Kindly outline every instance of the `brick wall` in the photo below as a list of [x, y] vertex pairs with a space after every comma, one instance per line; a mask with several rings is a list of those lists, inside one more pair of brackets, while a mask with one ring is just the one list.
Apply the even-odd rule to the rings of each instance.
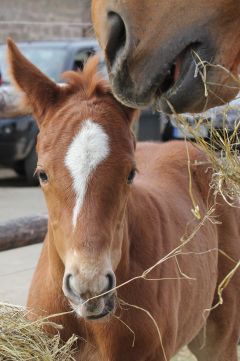
[[[92, 36], [92, 27], [88, 26], [83, 28], [79, 25], [73, 27], [74, 23], [90, 23], [90, 0], [0, 0], [0, 42], [4, 42], [7, 36], [11, 36], [15, 41], [26, 40], [58, 39], [79, 38], [84, 35], [88, 36]], [[31, 24], [31, 22], [47, 22], [47, 24]], [[18, 24], [17, 21], [24, 22], [24, 24]], [[55, 25], [53, 23], [61, 23]]]

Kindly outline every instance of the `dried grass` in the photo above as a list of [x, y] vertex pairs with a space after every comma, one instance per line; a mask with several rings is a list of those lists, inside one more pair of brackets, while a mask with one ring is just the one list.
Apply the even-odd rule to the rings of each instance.
[[[211, 185], [216, 194], [219, 193], [230, 206], [239, 206], [240, 192], [240, 159], [239, 155], [240, 151], [240, 119], [237, 119], [231, 132], [229, 131], [229, 127], [227, 114], [234, 109], [234, 106], [229, 105], [224, 108], [222, 115], [223, 119], [222, 124], [222, 129], [216, 129], [210, 121], [204, 115], [196, 117], [194, 124], [189, 124], [186, 116], [175, 114], [174, 118], [177, 124], [186, 136], [190, 134], [194, 139], [194, 140], [204, 152], [207, 155], [209, 167], [213, 169]], [[201, 134], [201, 128], [203, 125], [209, 129], [210, 139], [205, 139]]]
[[44, 331], [44, 327], [49, 325], [57, 330], [61, 329], [62, 327], [52, 322], [50, 318], [41, 318], [36, 321], [29, 321], [27, 318], [27, 311], [22, 307], [4, 303], [0, 303], [0, 361], [35, 361], [75, 361], [74, 354], [77, 338], [74, 334], [66, 343], [61, 342], [59, 332], [54, 336], [50, 336]]
[[[230, 113], [235, 110], [239, 110], [240, 103], [229, 103], [218, 108], [215, 112], [221, 113], [221, 119], [220, 129], [215, 127], [214, 120], [209, 117], [215, 113], [207, 112], [191, 117], [192, 123], [188, 121], [189, 117], [185, 115], [177, 114], [173, 106], [168, 101], [168, 104], [173, 113], [173, 120], [180, 129], [186, 136], [186, 138], [190, 135], [208, 157], [209, 163], [213, 170], [212, 186], [216, 192], [221, 194], [227, 203], [234, 206], [239, 205], [240, 189], [240, 159], [239, 155], [240, 151], [240, 111], [238, 116], [234, 121], [230, 121]], [[195, 77], [199, 76], [202, 80], [207, 106], [209, 93], [211, 93], [216, 97], [224, 104], [223, 100], [213, 93], [211, 86], [223, 86], [228, 87], [228, 85], [214, 84], [208, 82], [207, 75], [207, 70], [211, 67], [215, 67], [218, 71], [220, 70], [224, 73], [238, 85], [233, 86], [240, 91], [240, 81], [226, 69], [220, 65], [215, 65], [202, 60], [198, 54], [193, 51], [192, 55], [195, 62]], [[202, 136], [201, 129], [202, 126], [208, 128], [210, 135], [210, 139], [206, 139]]]
[[[240, 103], [231, 103], [218, 108], [217, 112], [221, 113], [221, 124], [216, 128], [214, 122], [209, 115], [214, 114], [209, 112], [202, 113], [191, 118], [191, 123], [189, 123], [189, 116], [177, 114], [172, 105], [167, 102], [173, 113], [173, 119], [175, 123], [185, 136], [185, 141], [190, 135], [190, 141], [193, 137], [194, 142], [200, 147], [206, 155], [208, 160], [208, 165], [212, 170], [212, 177], [210, 185], [214, 192], [215, 198], [220, 194], [227, 204], [232, 207], [240, 207], [240, 112], [237, 118], [231, 121], [229, 116], [232, 111], [239, 111]], [[221, 66], [211, 64], [202, 60], [197, 53], [193, 52], [193, 56], [196, 65], [195, 76], [200, 76], [204, 86], [204, 91], [206, 99], [206, 105], [208, 96], [211, 91], [210, 86], [215, 85], [224, 86], [219, 84], [212, 84], [208, 83], [207, 74], [207, 68], [214, 67], [220, 69], [224, 72], [238, 84], [237, 88], [240, 92], [240, 80], [233, 76], [228, 70]], [[221, 305], [224, 301], [222, 295], [224, 290], [240, 267], [240, 261], [234, 262], [234, 266], [218, 286], [218, 302], [210, 309], [204, 311], [204, 318], [212, 310]], [[191, 192], [191, 183], [190, 164], [189, 166], [189, 192], [193, 205], [192, 211], [197, 219], [201, 218], [198, 207]], [[201, 129], [203, 126], [209, 130], [209, 140], [202, 135]], [[224, 104], [223, 100], [219, 100]]]

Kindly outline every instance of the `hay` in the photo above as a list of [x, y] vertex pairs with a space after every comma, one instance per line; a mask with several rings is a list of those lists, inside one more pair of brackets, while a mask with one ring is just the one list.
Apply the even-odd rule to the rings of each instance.
[[[220, 194], [226, 203], [232, 207], [240, 207], [240, 99], [236, 100], [226, 105], [221, 106], [209, 111], [197, 115], [183, 114], [177, 114], [172, 104], [168, 102], [169, 107], [173, 112], [172, 120], [175, 126], [179, 128], [185, 136], [185, 140], [193, 140], [193, 144], [197, 144], [207, 156], [207, 166], [212, 169], [212, 177], [210, 186], [213, 190], [215, 198]], [[214, 93], [210, 90], [211, 85], [218, 85], [209, 83], [207, 77], [207, 67], [215, 67], [228, 74], [229, 78], [235, 79], [236, 87], [240, 92], [240, 80], [235, 77], [226, 69], [219, 65], [215, 65], [202, 61], [198, 54], [194, 52], [193, 56], [196, 65], [195, 76], [200, 75], [204, 86], [206, 103], [209, 92]], [[240, 267], [240, 259], [232, 269], [220, 283], [218, 287], [218, 300], [212, 309], [216, 308], [223, 303], [222, 293], [234, 275]], [[191, 190], [191, 182], [190, 180], [189, 192], [193, 205], [192, 211], [197, 219], [201, 219], [198, 206], [195, 202]], [[206, 138], [202, 132], [203, 127], [207, 128], [209, 132], [209, 138]], [[191, 181], [191, 175], [189, 172], [189, 178]], [[189, 171], [190, 173], [190, 165], [188, 165]], [[219, 100], [224, 104], [223, 100]], [[225, 86], [220, 84], [219, 86]]]
[[77, 338], [74, 334], [65, 344], [61, 340], [58, 332], [54, 337], [48, 334], [43, 330], [44, 326], [50, 326], [58, 330], [62, 328], [61, 326], [51, 322], [50, 318], [42, 318], [35, 321], [29, 321], [27, 318], [28, 311], [21, 307], [3, 303], [0, 303], [0, 361], [26, 361], [30, 360], [43, 361], [73, 361], [75, 360], [74, 356]]
[[[217, 195], [220, 194], [226, 203], [232, 207], [240, 207], [240, 113], [239, 104], [232, 103], [218, 108], [213, 111], [203, 113], [190, 118], [192, 122], [189, 122], [189, 116], [174, 113], [173, 122], [180, 128], [186, 139], [190, 136], [194, 141], [203, 151], [207, 157], [207, 166], [212, 169], [212, 177], [210, 186], [213, 190], [216, 199]], [[212, 309], [216, 308], [223, 303], [222, 295], [223, 291], [231, 280], [240, 267], [240, 259], [232, 269], [220, 283], [218, 287], [218, 300]], [[201, 130], [203, 126], [209, 129], [210, 139], [204, 137]], [[222, 120], [217, 124], [216, 119], [219, 115]], [[231, 113], [237, 114], [233, 119]], [[194, 212], [196, 208], [193, 200]], [[207, 312], [212, 311], [209, 308]]]
[[[190, 136], [200, 147], [208, 157], [209, 163], [213, 170], [212, 182], [211, 185], [215, 192], [221, 194], [227, 203], [234, 206], [239, 204], [240, 192], [240, 100], [236, 100], [228, 104], [217, 107], [212, 110], [203, 113], [190, 116], [190, 114], [185, 115], [177, 114], [171, 103], [166, 100], [173, 114], [172, 120], [187, 138]], [[207, 105], [209, 92], [218, 99], [224, 105], [224, 100], [220, 98], [211, 89], [212, 85], [216, 87], [228, 87], [240, 91], [240, 79], [235, 77], [229, 70], [220, 65], [215, 65], [202, 60], [194, 50], [192, 56], [195, 63], [195, 72], [194, 77], [199, 76], [202, 81]], [[207, 70], [212, 67], [226, 75], [230, 81], [234, 81], [234, 86], [219, 84], [214, 84], [208, 81], [207, 74]], [[209, 139], [204, 138], [201, 131], [203, 126], [209, 130], [210, 135]]]
[[[208, 159], [208, 165], [212, 170], [212, 177], [211, 186], [214, 190], [216, 194], [221, 194], [225, 201], [232, 206], [239, 206], [240, 192], [240, 117], [239, 104], [238, 106], [239, 116], [233, 122], [229, 120], [229, 114], [237, 109], [236, 104], [230, 104], [223, 107], [219, 107], [215, 113], [219, 116], [221, 116], [221, 124], [216, 125], [214, 122], [214, 112], [206, 112], [191, 118], [191, 124], [189, 121], [189, 116], [177, 114], [174, 114], [173, 121], [180, 129], [187, 139], [190, 137], [194, 139], [194, 143], [196, 142], [206, 155]], [[204, 127], [208, 129], [210, 136], [208, 140], [202, 136], [202, 129]]]

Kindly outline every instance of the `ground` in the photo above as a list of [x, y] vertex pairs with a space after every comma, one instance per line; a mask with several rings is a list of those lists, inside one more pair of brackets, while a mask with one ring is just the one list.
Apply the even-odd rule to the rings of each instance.
[[172, 361], [196, 361], [196, 358], [189, 352], [187, 348], [184, 348], [177, 356], [176, 355]]
[[[172, 361], [196, 361], [196, 358], [192, 355], [190, 353], [185, 347], [177, 356], [172, 359]], [[238, 360], [240, 360], [240, 346], [238, 349]]]
[[40, 187], [28, 187], [26, 181], [18, 177], [16, 177], [14, 172], [10, 170], [0, 169], [0, 210], [0, 222], [2, 222], [19, 217], [34, 215], [46, 214], [47, 211], [46, 208], [43, 195]]

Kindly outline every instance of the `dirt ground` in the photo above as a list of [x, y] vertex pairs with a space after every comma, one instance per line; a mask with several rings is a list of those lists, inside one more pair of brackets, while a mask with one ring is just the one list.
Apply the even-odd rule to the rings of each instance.
[[179, 354], [172, 359], [172, 361], [196, 361], [196, 358], [189, 352], [187, 348], [184, 348]]
[[[184, 348], [179, 354], [172, 359], [172, 361], [196, 361], [196, 358], [189, 352], [187, 348]], [[238, 360], [240, 361], [240, 346], [238, 349]], [[226, 361], [228, 361], [227, 359]]]
[[0, 223], [16, 218], [21, 217], [36, 215], [46, 214], [47, 212], [44, 199], [43, 194], [40, 187], [29, 187], [25, 179], [16, 176], [15, 172], [11, 170], [7, 169], [0, 168]]

